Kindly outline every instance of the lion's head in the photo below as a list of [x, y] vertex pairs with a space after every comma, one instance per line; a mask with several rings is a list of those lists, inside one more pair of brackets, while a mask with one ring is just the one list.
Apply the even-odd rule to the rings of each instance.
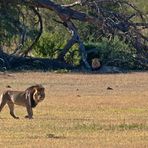
[[27, 93], [30, 98], [31, 103], [31, 107], [35, 107], [38, 103], [44, 100], [45, 96], [45, 88], [41, 85], [37, 84], [37, 85], [32, 86], [26, 89], [26, 91]]
[[92, 61], [91, 65], [93, 69], [97, 69], [100, 68], [101, 64], [100, 65], [100, 60], [97, 58], [93, 58]]

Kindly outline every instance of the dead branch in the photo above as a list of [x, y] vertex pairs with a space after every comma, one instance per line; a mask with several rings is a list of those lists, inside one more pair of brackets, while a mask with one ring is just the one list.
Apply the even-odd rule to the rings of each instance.
[[26, 56], [32, 49], [35, 45], [39, 39], [42, 33], [43, 29], [43, 25], [42, 18], [40, 14], [36, 8], [32, 6], [30, 6], [30, 9], [34, 10], [33, 11], [37, 16], [39, 20], [39, 32], [37, 36], [31, 45], [29, 46], [27, 50], [25, 50], [22, 54], [21, 52], [21, 56]]

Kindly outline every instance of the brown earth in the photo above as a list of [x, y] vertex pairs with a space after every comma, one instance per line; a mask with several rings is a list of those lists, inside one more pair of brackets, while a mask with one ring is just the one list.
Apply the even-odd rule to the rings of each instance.
[[[40, 83], [44, 85], [46, 89], [46, 99], [34, 109], [34, 120], [23, 119], [26, 114], [26, 109], [16, 106], [16, 113], [20, 118], [20, 120], [14, 120], [9, 114], [7, 105], [0, 114], [0, 147], [33, 147], [37, 148], [39, 147], [68, 148], [77, 147], [84, 148], [82, 147], [102, 148], [106, 147], [109, 148], [113, 147], [117, 148], [124, 147], [144, 148], [148, 147], [148, 73], [112, 74], [65, 74], [34, 72], [24, 73], [0, 74], [0, 94], [4, 89], [24, 90], [29, 86], [38, 83]], [[5, 88], [9, 86], [12, 88]]]

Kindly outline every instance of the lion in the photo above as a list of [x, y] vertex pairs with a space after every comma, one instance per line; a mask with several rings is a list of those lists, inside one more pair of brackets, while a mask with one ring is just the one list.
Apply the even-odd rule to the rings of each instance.
[[18, 119], [20, 118], [16, 116], [14, 112], [14, 104], [26, 107], [28, 115], [25, 116], [25, 118], [27, 118], [32, 119], [33, 117], [33, 112], [32, 108], [35, 108], [39, 102], [43, 101], [45, 97], [45, 88], [41, 85], [37, 85], [39, 84], [32, 86], [28, 88], [24, 91], [18, 91], [8, 90], [4, 92], [1, 96], [0, 101], [0, 112], [2, 111], [3, 107], [7, 104], [9, 108], [10, 112], [10, 114], [13, 118]]
[[98, 70], [101, 66], [100, 62], [98, 58], [93, 58], [92, 60], [91, 67], [92, 65], [92, 70]]

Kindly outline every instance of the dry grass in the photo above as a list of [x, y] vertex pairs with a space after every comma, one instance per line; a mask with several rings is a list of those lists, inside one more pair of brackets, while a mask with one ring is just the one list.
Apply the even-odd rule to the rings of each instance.
[[[46, 89], [46, 100], [37, 106], [34, 110], [34, 120], [28, 120], [23, 118], [27, 111], [23, 108], [16, 106], [16, 114], [22, 119], [18, 120], [12, 119], [6, 106], [0, 114], [0, 147], [11, 147], [19, 148], [21, 147], [40, 148], [38, 147], [47, 148], [51, 147], [56, 148], [84, 148], [88, 147], [93, 148], [123, 148], [129, 147], [136, 148], [144, 148], [148, 147], [148, 73], [139, 73], [108, 75], [94, 75], [72, 74], [37, 73], [14, 73], [8, 76], [0, 75], [0, 93], [4, 90], [7, 85], [9, 85], [14, 89], [23, 90], [29, 86], [36, 83], [40, 83], [44, 85]], [[107, 90], [108, 86], [114, 89], [112, 90]]]

